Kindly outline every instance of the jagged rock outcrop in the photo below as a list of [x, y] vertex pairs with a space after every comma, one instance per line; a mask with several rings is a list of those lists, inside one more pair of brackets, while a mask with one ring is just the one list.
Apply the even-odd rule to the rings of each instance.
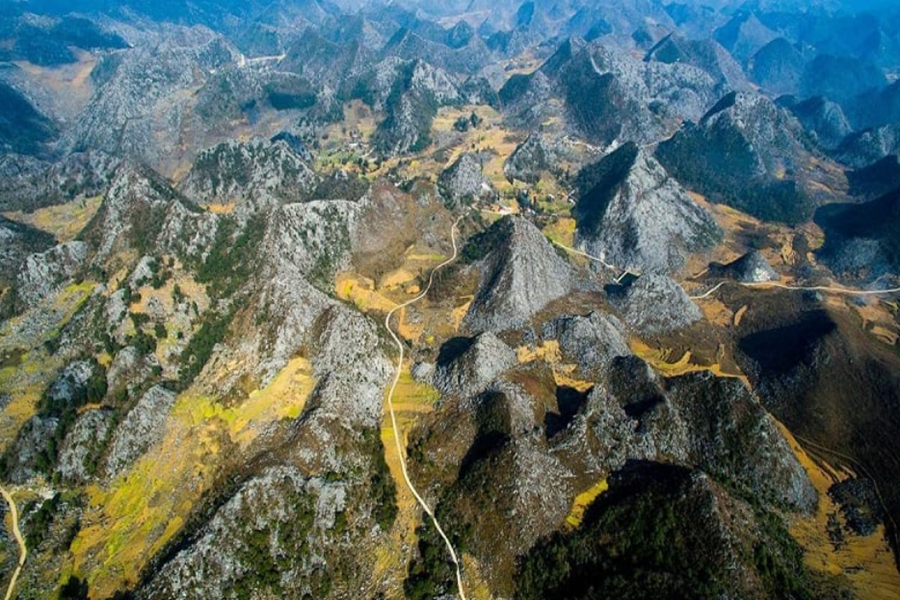
[[114, 414], [110, 409], [100, 408], [87, 411], [78, 418], [67, 435], [60, 448], [56, 470], [62, 480], [69, 484], [84, 484], [97, 474], [101, 453], [113, 425]]
[[640, 272], [672, 272], [683, 267], [689, 254], [715, 246], [722, 237], [722, 231], [709, 214], [696, 204], [655, 159], [647, 155], [634, 144], [629, 142], [594, 165], [585, 167], [578, 176], [577, 185], [580, 196], [574, 210], [577, 223], [577, 242], [589, 254], [600, 257], [619, 268]]
[[431, 142], [430, 127], [439, 107], [460, 100], [460, 92], [449, 74], [420, 60], [409, 63], [401, 62], [397, 67], [390, 94], [385, 100], [386, 117], [378, 126], [374, 139], [375, 147], [382, 153], [389, 156], [425, 150]]
[[57, 245], [53, 248], [44, 252], [30, 255], [25, 260], [16, 282], [19, 300], [28, 305], [33, 305], [55, 293], [64, 285], [72, 280], [85, 265], [88, 257], [89, 248], [85, 242], [74, 241]]
[[604, 155], [600, 148], [584, 144], [573, 143], [568, 139], [533, 131], [513, 152], [504, 163], [503, 169], [505, 177], [510, 181], [518, 180], [530, 184], [536, 184], [544, 171], [560, 176], [564, 174], [563, 165], [580, 165], [595, 161]]
[[832, 150], [838, 147], [847, 136], [852, 132], [852, 128], [840, 105], [821, 97], [814, 97], [792, 105], [788, 108], [823, 149]]
[[714, 38], [740, 62], [744, 64], [755, 54], [768, 44], [778, 37], [777, 33], [765, 26], [753, 12], [739, 12], [730, 21], [715, 31]]
[[46, 459], [46, 450], [54, 437], [59, 422], [57, 418], [35, 416], [30, 419], [22, 426], [10, 447], [6, 449], [3, 456], [5, 476], [9, 481], [15, 484], [23, 484], [42, 473]]
[[677, 33], [672, 33], [667, 35], [648, 51], [644, 59], [646, 61], [654, 61], [670, 64], [678, 63], [691, 65], [700, 68], [711, 76], [717, 83], [726, 85], [733, 90], [747, 89], [749, 85], [741, 68], [728, 52], [719, 44], [712, 40], [704, 40], [688, 39]]
[[802, 54], [793, 44], [783, 37], [778, 37], [764, 46], [750, 58], [747, 69], [750, 76], [763, 90], [776, 95], [799, 93], [802, 74], [806, 62]]
[[602, 312], [593, 312], [585, 316], [565, 316], [559, 317], [545, 324], [542, 329], [541, 336], [544, 340], [557, 340], [564, 361], [578, 365], [584, 375], [597, 378], [603, 374], [611, 361], [617, 357], [631, 355], [626, 328], [619, 319], [610, 314]]
[[247, 142], [228, 141], [201, 152], [197, 157], [191, 170], [179, 186], [178, 190], [188, 198], [199, 204], [217, 203], [227, 205], [234, 203], [234, 213], [242, 219], [259, 211], [270, 210], [281, 204], [302, 201], [314, 190], [318, 179], [303, 156], [294, 150], [286, 140], [270, 141], [257, 139]]
[[43, 161], [33, 157], [9, 154], [0, 157], [0, 210], [29, 210], [73, 201], [81, 197], [94, 197], [104, 193], [119, 164], [119, 160], [100, 151], [88, 151], [70, 154], [55, 162]]
[[[442, 356], [439, 357], [432, 380], [432, 385], [445, 395], [455, 395], [462, 398], [471, 397], [484, 390], [498, 377], [516, 364], [516, 353], [493, 333], [484, 332], [472, 340], [457, 340], [448, 342], [442, 350]], [[454, 346], [467, 344], [465, 349], [459, 351]]]
[[86, 240], [96, 248], [93, 265], [117, 260], [117, 253], [131, 249], [142, 255], [152, 251], [202, 258], [211, 245], [215, 236], [217, 220], [215, 215], [200, 211], [176, 191], [158, 174], [148, 168], [125, 164], [117, 171], [102, 205], [86, 234]]
[[0, 281], [14, 282], [21, 272], [21, 266], [29, 255], [41, 252], [53, 247], [55, 240], [51, 235], [29, 226], [7, 219], [0, 214]]
[[746, 93], [731, 93], [723, 98], [696, 124], [686, 123], [674, 137], [660, 144], [655, 156], [668, 171], [684, 185], [708, 196], [713, 201], [727, 204], [765, 220], [775, 220], [793, 223], [806, 221], [812, 213], [814, 202], [805, 187], [806, 169], [812, 157], [804, 145], [802, 128], [794, 118], [764, 96]]
[[458, 207], [465, 204], [470, 204], [476, 200], [495, 197], [497, 194], [490, 181], [483, 173], [484, 158], [480, 155], [469, 153], [463, 153], [456, 161], [441, 173], [438, 180], [438, 188], [446, 204], [451, 207]]
[[111, 480], [128, 468], [152, 446], [162, 440], [165, 433], [165, 425], [177, 394], [157, 384], [144, 394], [116, 427], [111, 439], [105, 467], [106, 473]]
[[499, 221], [486, 233], [489, 252], [479, 263], [482, 274], [480, 283], [474, 299], [464, 319], [464, 324], [470, 329], [476, 331], [499, 331], [525, 326], [530, 318], [552, 301], [568, 294], [575, 286], [575, 279], [571, 269], [564, 259], [560, 257], [536, 227], [523, 218], [508, 216]]
[[567, 124], [592, 144], [604, 145], [631, 140], [643, 144], [661, 139], [672, 123], [681, 119], [699, 119], [708, 106], [724, 91], [708, 73], [694, 66], [678, 63], [642, 62], [597, 43], [585, 44], [582, 40], [570, 39], [537, 71], [529, 75], [513, 75], [499, 92], [506, 118], [515, 125], [535, 129], [545, 120], [560, 116], [560, 104]]
[[[172, 157], [180, 150], [179, 143], [183, 138], [177, 133], [185, 123], [192, 95], [184, 92], [202, 86], [211, 71], [239, 60], [240, 54], [222, 36], [202, 27], [187, 28], [169, 25], [169, 33], [157, 44], [145, 44], [123, 51], [85, 109], [64, 137], [65, 146], [73, 150], [100, 150], [111, 155], [132, 158], [159, 168], [170, 167]], [[156, 134], [160, 131], [169, 133], [162, 136]]]
[[713, 277], [730, 279], [745, 283], [758, 283], [778, 280], [778, 275], [759, 250], [754, 250], [727, 264], [717, 263], [711, 263], [709, 267], [709, 275]]
[[825, 232], [825, 244], [819, 251], [820, 256], [834, 271], [843, 275], [869, 280], [873, 280], [883, 275], [900, 273], [900, 188], [879, 198], [860, 204], [834, 204], [823, 207], [816, 212], [815, 220]]
[[588, 468], [607, 473], [621, 468], [630, 460], [658, 460], [666, 458], [681, 464], [698, 467], [723, 481], [732, 481], [745, 490], [777, 505], [808, 513], [817, 506], [817, 494], [792, 450], [772, 419], [742, 382], [701, 373], [663, 379], [638, 357], [618, 357], [611, 362], [600, 382], [591, 392], [570, 426], [554, 443], [566, 456], [579, 461], [589, 458]]
[[855, 168], [862, 168], [870, 165], [890, 155], [900, 153], [900, 123], [881, 126], [873, 129], [868, 129], [850, 134], [835, 150], [835, 157], [842, 163]]
[[613, 288], [609, 293], [609, 299], [613, 306], [621, 313], [628, 324], [644, 335], [657, 335], [686, 328], [702, 318], [702, 314], [698, 306], [692, 302], [685, 291], [673, 280], [663, 275], [649, 273], [639, 277], [629, 283]]

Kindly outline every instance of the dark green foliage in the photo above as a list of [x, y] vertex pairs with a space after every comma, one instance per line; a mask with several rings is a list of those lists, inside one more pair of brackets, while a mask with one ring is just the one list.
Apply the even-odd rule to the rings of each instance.
[[423, 514], [422, 525], [417, 528], [418, 546], [418, 556], [410, 565], [407, 578], [404, 582], [404, 589], [407, 600], [432, 600], [445, 592], [454, 592], [454, 570], [445, 546], [427, 514]]
[[4, 107], [0, 113], [0, 151], [11, 152], [22, 154], [37, 154], [41, 152], [46, 144], [51, 141], [58, 135], [53, 123], [36, 109], [22, 93], [5, 83], [0, 81], [0, 106]]
[[821, 252], [826, 255], [837, 251], [846, 240], [857, 238], [875, 240], [878, 244], [884, 259], [888, 264], [894, 267], [900, 266], [900, 188], [880, 198], [863, 204], [835, 204], [823, 207], [815, 215], [815, 222], [822, 227], [826, 235], [826, 244]]
[[182, 390], [187, 388], [201, 371], [211, 356], [215, 345], [224, 340], [233, 316], [231, 312], [223, 314], [209, 313], [205, 314], [198, 330], [191, 339], [180, 355], [181, 365], [179, 372], [179, 379], [178, 388]]
[[[261, 529], [249, 529], [243, 532], [241, 537], [244, 543], [238, 552], [237, 557], [246, 570], [234, 583], [232, 589], [237, 599], [246, 600], [257, 597], [261, 590], [266, 590], [278, 597], [285, 597], [280, 575], [306, 560], [309, 551], [307, 539], [315, 519], [315, 506], [311, 497], [299, 491], [287, 480], [282, 487], [291, 517], [287, 522], [271, 522]], [[321, 594], [327, 594], [329, 583], [327, 577], [314, 577], [310, 584]], [[255, 515], [249, 514], [253, 509], [245, 505], [248, 512], [245, 522], [253, 523]], [[280, 551], [273, 554], [273, 540]]]
[[66, 584], [60, 589], [60, 600], [89, 600], [89, 589], [87, 581], [82, 580], [75, 576], [70, 576]]
[[500, 102], [503, 104], [508, 104], [520, 98], [527, 90], [530, 85], [531, 79], [531, 75], [521, 74], [513, 74], [500, 90], [499, 95]]
[[142, 203], [134, 204], [131, 220], [131, 239], [134, 249], [141, 255], [152, 254], [156, 249], [156, 241], [162, 229], [166, 215], [166, 206], [159, 203], [150, 205]]
[[159, 341], [167, 337], [167, 331], [165, 325], [157, 321], [154, 325], [154, 334]]
[[27, 530], [25, 535], [27, 547], [32, 550], [37, 548], [44, 540], [49, 530], [62, 499], [61, 494], [56, 493], [50, 499], [43, 501], [37, 509], [28, 516], [27, 525]]
[[741, 578], [733, 569], [720, 529], [727, 526], [727, 516], [717, 517], [711, 512], [720, 494], [698, 483], [696, 473], [679, 467], [659, 465], [635, 465], [634, 471], [624, 473], [611, 481], [611, 488], [590, 507], [580, 528], [571, 533], [557, 533], [537, 545], [521, 560], [516, 579], [518, 600], [619, 598], [624, 599], [662, 598], [683, 599], [716, 599], [725, 594], [756, 598], [761, 590], [769, 598], [813, 599], [808, 574], [803, 564], [802, 553], [779, 520], [762, 509], [756, 509], [757, 531], [752, 527], [730, 532], [754, 540], [751, 553], [738, 547], [738, 569], [754, 569], [765, 590], [741, 589]]
[[[433, 93], [427, 90], [412, 89], [412, 77], [415, 64], [409, 63], [402, 74], [398, 76], [385, 103], [386, 117], [379, 125], [374, 137], [374, 144], [381, 152], [391, 152], [405, 135], [404, 131], [411, 125], [414, 131], [410, 152], [419, 152], [427, 149], [431, 142], [431, 126], [439, 107], [438, 102]], [[412, 105], [412, 111], [405, 110], [404, 104]], [[411, 124], [404, 121], [407, 117], [415, 120]]]
[[248, 220], [243, 230], [237, 233], [237, 223], [234, 219], [227, 217], [220, 220], [213, 244], [204, 263], [198, 268], [197, 277], [199, 282], [208, 284], [208, 290], [212, 298], [216, 299], [229, 297], [248, 281], [255, 268], [254, 257], [265, 230], [265, 216], [255, 215]]
[[471, 264], [483, 259], [493, 250], [495, 249], [498, 243], [508, 231], [509, 225], [505, 220], [501, 219], [487, 229], [476, 234], [469, 238], [465, 245], [460, 252], [461, 261], [465, 264]]
[[147, 333], [142, 329], [138, 329], [135, 335], [129, 337], [127, 340], [128, 345], [133, 346], [143, 355], [154, 353], [157, 347], [157, 339], [153, 336]]
[[671, 139], [661, 143], [655, 156], [670, 173], [684, 185], [708, 197], [711, 201], [726, 204], [762, 220], [797, 224], [809, 220], [815, 207], [814, 201], [795, 179], [778, 180], [759, 176], [755, 169], [757, 162], [756, 151], [745, 137], [733, 127], [714, 126], [705, 130], [693, 125], [686, 125], [684, 129]]
[[387, 464], [384, 457], [384, 447], [377, 429], [367, 429], [363, 431], [364, 444], [372, 457], [372, 472], [369, 484], [368, 493], [375, 503], [374, 514], [375, 519], [381, 529], [386, 531], [392, 526], [399, 510], [396, 503], [396, 489]]

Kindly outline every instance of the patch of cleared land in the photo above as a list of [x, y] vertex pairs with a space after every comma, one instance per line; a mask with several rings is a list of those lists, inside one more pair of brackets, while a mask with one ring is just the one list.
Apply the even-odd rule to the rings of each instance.
[[19, 211], [2, 213], [5, 218], [26, 224], [51, 234], [60, 242], [72, 241], [87, 225], [94, 216], [102, 203], [102, 197], [98, 196], [91, 198], [80, 198], [64, 204], [42, 208], [30, 213]]

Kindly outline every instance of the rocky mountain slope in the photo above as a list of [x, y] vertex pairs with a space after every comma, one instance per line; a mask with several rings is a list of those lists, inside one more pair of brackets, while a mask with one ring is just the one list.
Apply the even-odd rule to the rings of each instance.
[[722, 234], [714, 220], [688, 196], [675, 180], [671, 178], [657, 161], [632, 143], [624, 145], [595, 164], [582, 170], [578, 177], [578, 187], [582, 190], [574, 212], [578, 223], [577, 238], [587, 253], [601, 257], [620, 268], [634, 271], [667, 273], [680, 269], [690, 254], [715, 246]]

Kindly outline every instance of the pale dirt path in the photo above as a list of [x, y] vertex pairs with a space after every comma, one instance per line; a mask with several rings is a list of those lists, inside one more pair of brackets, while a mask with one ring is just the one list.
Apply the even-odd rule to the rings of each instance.
[[407, 469], [405, 457], [405, 450], [401, 441], [401, 434], [396, 418], [393, 398], [401, 373], [404, 357], [404, 345], [398, 336], [391, 327], [391, 320], [396, 312], [419, 301], [425, 297], [432, 286], [435, 274], [440, 270], [456, 260], [458, 252], [455, 229], [464, 216], [460, 216], [451, 227], [451, 241], [453, 249], [453, 253], [451, 257], [433, 269], [429, 277], [428, 284], [419, 295], [393, 308], [387, 315], [385, 319], [385, 326], [393, 339], [399, 351], [396, 371], [388, 395], [387, 404], [391, 419], [394, 437], [397, 449], [400, 466], [405, 483], [415, 498], [417, 502], [428, 515], [445, 544], [455, 568], [456, 577], [460, 600], [467, 600], [464, 591], [460, 561], [452, 544], [439, 523], [433, 511], [421, 496], [411, 481]]
[[[833, 286], [794, 286], [773, 282], [751, 282], [723, 281], [718, 284], [703, 294], [688, 297], [692, 300], [701, 300], [709, 297], [729, 282], [753, 289], [777, 288], [792, 291], [817, 291], [838, 294], [860, 296], [868, 296], [900, 293], [900, 287], [891, 288], [882, 290], [857, 290]], [[631, 272], [612, 265], [603, 259], [565, 245], [555, 241], [551, 240], [553, 244], [571, 253], [584, 257], [601, 264], [608, 269], [621, 274], [615, 279], [615, 283], [620, 283], [628, 273], [639, 277], [640, 274]]]
[[17, 566], [13, 574], [5, 595], [5, 600], [12, 600], [16, 583], [26, 560], [28, 552], [24, 539], [19, 528], [18, 508], [11, 494], [4, 487], [0, 486], [0, 492], [10, 508], [10, 515], [12, 523], [12, 533], [20, 549], [20, 554]]

